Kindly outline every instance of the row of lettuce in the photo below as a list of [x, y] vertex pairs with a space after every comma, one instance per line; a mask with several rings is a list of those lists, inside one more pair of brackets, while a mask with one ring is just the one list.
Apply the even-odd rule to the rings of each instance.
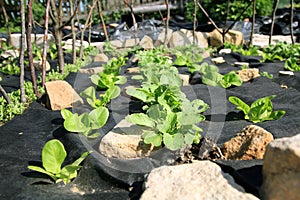
[[[171, 150], [177, 150], [188, 145], [199, 144], [202, 130], [198, 125], [205, 120], [203, 112], [209, 109], [209, 105], [199, 99], [189, 100], [181, 90], [182, 82], [178, 70], [178, 66], [184, 66], [188, 68], [191, 74], [198, 72], [202, 74], [202, 83], [212, 86], [225, 88], [240, 86], [243, 84], [241, 78], [233, 71], [226, 74], [219, 74], [218, 67], [204, 63], [200, 53], [204, 50], [194, 46], [188, 46], [175, 49], [169, 49], [162, 47], [147, 51], [135, 49], [134, 54], [138, 61], [139, 71], [138, 75], [129, 77], [136, 80], [140, 83], [140, 87], [131, 87], [125, 90], [127, 94], [136, 101], [141, 101], [143, 106], [141, 112], [131, 114], [126, 116], [126, 120], [131, 123], [145, 127], [142, 137], [144, 143], [153, 145], [156, 147], [165, 147]], [[72, 112], [68, 109], [61, 110], [61, 114], [64, 119], [64, 128], [70, 132], [79, 133], [91, 139], [101, 136], [99, 132], [106, 123], [110, 114], [108, 105], [112, 99], [116, 98], [120, 95], [121, 91], [120, 85], [125, 84], [128, 78], [120, 75], [121, 69], [127, 64], [129, 55], [127, 51], [126, 53], [113, 58], [107, 63], [103, 65], [103, 71], [97, 74], [91, 75], [90, 79], [93, 84], [80, 93], [89, 108], [87, 112], [79, 113]], [[58, 140], [54, 139], [47, 142], [44, 147], [42, 153], [42, 157], [43, 167], [35, 166], [28, 166], [29, 169], [47, 174], [56, 182], [62, 181], [66, 184], [77, 176], [77, 171], [80, 167], [79, 164], [92, 152], [84, 152], [81, 157], [71, 164], [62, 167], [66, 154], [63, 144]], [[273, 106], [271, 100], [276, 96], [272, 95], [271, 96], [263, 97], [248, 105], [237, 97], [233, 96], [228, 98], [229, 102], [237, 106], [236, 108], [244, 113], [244, 119], [255, 123], [259, 123], [268, 120], [275, 120], [281, 118], [286, 113], [283, 110], [273, 111]], [[56, 161], [50, 163], [49, 160]]]

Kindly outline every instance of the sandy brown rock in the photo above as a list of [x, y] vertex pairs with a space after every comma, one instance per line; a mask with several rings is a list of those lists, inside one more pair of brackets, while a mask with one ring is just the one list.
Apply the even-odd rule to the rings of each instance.
[[192, 200], [209, 200], [213, 199], [218, 200], [229, 200], [233, 199], [246, 200], [257, 200], [257, 198], [251, 194], [245, 192], [242, 187], [235, 183], [234, 179], [228, 174], [224, 173], [218, 165], [210, 161], [198, 161], [191, 164], [186, 164], [174, 166], [163, 166], [152, 170], [147, 178], [145, 185], [145, 190], [140, 199], [143, 200], [169, 200], [173, 199]]
[[154, 148], [152, 145], [144, 144], [142, 140], [141, 136], [145, 128], [127, 122], [126, 120], [122, 120], [116, 127], [104, 136], [100, 143], [99, 148], [100, 153], [108, 157], [112, 157], [124, 159], [136, 158], [148, 156]]
[[248, 160], [255, 159], [263, 159], [263, 157], [265, 153], [266, 147], [270, 142], [274, 140], [273, 136], [271, 133], [260, 127], [255, 125], [248, 125], [239, 133], [233, 138], [230, 140], [224, 143], [221, 149], [223, 154], [224, 155], [226, 159]]
[[84, 102], [81, 98], [72, 87], [70, 84], [65, 81], [58, 80], [60, 81], [57, 81], [45, 82], [45, 86], [47, 97], [47, 101], [46, 105], [49, 109], [56, 110], [60, 110], [65, 108], [72, 107], [73, 104], [79, 104]]
[[146, 35], [141, 39], [141, 42], [140, 40], [139, 44], [142, 48], [146, 50], [150, 50], [154, 48], [153, 42], [152, 38]]
[[94, 60], [94, 62], [108, 62], [109, 59], [108, 56], [103, 53], [98, 53], [100, 54], [95, 55]]
[[284, 199], [293, 200], [300, 200], [300, 191], [299, 193], [300, 185], [300, 134], [292, 137], [287, 138], [283, 138], [277, 139], [268, 145], [264, 159], [263, 170], [263, 178], [262, 195], [265, 200], [280, 200]]
[[[234, 30], [229, 30], [229, 32], [225, 34], [225, 42], [228, 42], [235, 45], [242, 45], [244, 42], [243, 36], [242, 32]], [[211, 32], [208, 34], [208, 38], [209, 44], [213, 47], [220, 47], [222, 44], [223, 46], [223, 38], [221, 32], [220, 34], [216, 28], [215, 30]], [[223, 30], [221, 29], [220, 29], [221, 31]]]
[[247, 82], [251, 80], [260, 76], [259, 71], [259, 69], [255, 68], [248, 68], [246, 69], [238, 70], [237, 73], [241, 78], [243, 82]]

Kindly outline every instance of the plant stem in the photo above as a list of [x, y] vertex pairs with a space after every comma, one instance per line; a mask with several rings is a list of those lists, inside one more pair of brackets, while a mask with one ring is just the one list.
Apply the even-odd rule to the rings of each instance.
[[194, 45], [196, 41], [194, 40], [196, 40], [195, 35], [197, 23], [197, 0], [194, 0], [194, 16], [193, 31], [193, 43]]

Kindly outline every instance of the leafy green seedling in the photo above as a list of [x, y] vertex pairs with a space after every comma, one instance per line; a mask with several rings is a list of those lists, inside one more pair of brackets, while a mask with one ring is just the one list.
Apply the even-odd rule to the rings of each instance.
[[122, 76], [117, 76], [112, 73], [113, 74], [108, 74], [101, 72], [102, 73], [92, 75], [91, 77], [91, 81], [101, 90], [103, 90], [107, 89], [112, 86], [117, 85], [125, 84], [127, 80], [126, 77]]
[[126, 117], [127, 121], [135, 124], [147, 127], [147, 128], [142, 136], [143, 139], [146, 144], [152, 144], [157, 147], [161, 146], [163, 143], [169, 150], [177, 150], [187, 145], [200, 142], [200, 134], [198, 133], [203, 130], [196, 125], [205, 119], [204, 115], [199, 114], [208, 108], [207, 104], [202, 101], [197, 99], [192, 102], [188, 101], [183, 102], [182, 111], [178, 112], [174, 112], [166, 105], [161, 105], [157, 104], [153, 105], [148, 109], [146, 114], [142, 113], [138, 113], [132, 114]]
[[299, 58], [294, 57], [290, 57], [292, 58], [289, 58], [285, 61], [284, 68], [291, 71], [300, 71], [300, 65], [298, 64], [300, 64], [299, 60], [300, 62]]
[[96, 91], [94, 87], [92, 86], [91, 86], [86, 89], [81, 93], [79, 94], [87, 100], [88, 104], [94, 108], [97, 108], [105, 106], [113, 99], [119, 96], [120, 92], [120, 87], [118, 86], [112, 85], [103, 93], [105, 94], [100, 95], [100, 97], [98, 100], [96, 96]]
[[242, 85], [243, 82], [242, 81], [240, 77], [234, 71], [230, 72], [227, 74], [223, 75], [219, 73], [218, 72], [218, 67], [217, 67], [213, 65], [208, 65], [207, 63], [203, 63], [200, 68], [200, 72], [202, 75], [202, 82], [205, 84], [212, 86], [217, 86], [225, 88], [227, 88], [233, 85], [238, 86]]
[[265, 77], [269, 79], [273, 79], [273, 75], [268, 73], [269, 72], [260, 72], [260, 75]]
[[275, 120], [279, 119], [284, 116], [286, 112], [283, 110], [273, 111], [273, 105], [271, 101], [275, 96], [276, 95], [270, 95], [272, 96], [268, 96], [258, 99], [251, 104], [251, 106], [248, 105], [243, 101], [237, 97], [233, 96], [229, 96], [229, 101], [233, 104], [237, 106], [237, 109], [242, 111], [245, 115], [245, 119], [251, 121], [255, 123], [259, 123], [268, 120]]
[[77, 132], [84, 135], [85, 136], [91, 138], [95, 138], [99, 136], [100, 135], [98, 132], [94, 133], [91, 131], [96, 130], [101, 128], [106, 123], [109, 116], [109, 112], [107, 108], [105, 107], [99, 107], [89, 112], [91, 113], [84, 113], [80, 115], [76, 113], [73, 114], [72, 112], [66, 109], [61, 110], [61, 114], [64, 120], [64, 128], [69, 131], [72, 132]]
[[63, 145], [59, 140], [55, 139], [48, 141], [44, 146], [42, 152], [42, 163], [43, 167], [29, 165], [28, 168], [31, 170], [46, 174], [52, 178], [56, 183], [62, 181], [66, 184], [70, 183], [72, 179], [76, 178], [77, 176], [77, 171], [82, 167], [78, 165], [92, 152], [84, 152], [81, 156], [80, 158], [79, 158], [71, 164], [67, 165], [62, 168], [62, 164], [66, 158], [67, 154]]
[[187, 66], [190, 72], [193, 73], [200, 70], [200, 64], [197, 64], [203, 60], [202, 56], [199, 54], [195, 54], [191, 52], [185, 52], [184, 54], [180, 52], [181, 53], [177, 53], [177, 57], [173, 64], [179, 66]]

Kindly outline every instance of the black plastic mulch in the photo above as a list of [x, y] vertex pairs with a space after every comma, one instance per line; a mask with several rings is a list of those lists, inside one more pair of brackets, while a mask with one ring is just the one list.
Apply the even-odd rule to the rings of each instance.
[[[148, 158], [135, 161], [126, 161], [115, 159], [105, 159], [98, 152], [99, 139], [95, 142], [65, 131], [62, 125], [63, 121], [58, 111], [50, 111], [45, 108], [35, 101], [24, 113], [0, 127], [0, 152], [1, 156], [0, 173], [0, 199], [120, 199], [137, 198], [141, 191], [140, 187], [146, 173], [155, 167], [165, 165], [174, 154], [166, 151]], [[240, 69], [232, 64], [236, 61], [243, 62], [250, 62], [250, 67], [255, 67], [274, 75], [274, 79], [270, 80], [264, 77], [260, 77], [239, 87], [224, 89], [202, 85], [201, 80], [201, 75], [191, 75], [191, 85], [182, 87], [182, 91], [191, 99], [200, 98], [212, 106], [204, 113], [207, 120], [199, 125], [204, 129], [203, 136], [212, 138], [220, 145], [231, 138], [247, 125], [252, 123], [242, 119], [242, 114], [227, 100], [229, 96], [237, 96], [249, 104], [258, 98], [270, 95], [276, 95], [272, 102], [275, 110], [282, 109], [286, 111], [286, 115], [281, 119], [274, 121], [268, 121], [257, 124], [269, 131], [277, 138], [292, 136], [300, 132], [300, 117], [298, 113], [300, 109], [300, 85], [299, 72], [292, 76], [279, 76], [279, 71], [283, 70], [283, 62], [259, 63], [260, 57], [246, 57], [236, 53], [224, 55], [227, 63], [219, 65], [220, 72], [225, 73]], [[87, 150], [93, 149], [94, 153], [85, 160], [77, 178], [70, 184], [66, 186], [62, 184], [51, 184], [49, 179], [27, 169], [28, 164], [41, 162], [41, 151], [46, 141], [58, 137], [65, 145], [68, 155], [67, 162], [71, 162]], [[262, 160], [242, 161], [219, 160], [215, 162], [221, 166], [224, 171], [232, 175], [238, 183], [248, 191], [259, 197], [259, 188], [262, 183]], [[102, 130], [103, 136], [129, 113], [139, 111], [141, 106], [130, 98], [123, 92], [117, 99], [113, 100], [109, 107], [112, 114], [108, 122]], [[73, 73], [67, 79], [74, 87], [79, 92], [91, 83], [87, 75]], [[139, 84], [135, 81], [131, 80], [129, 75], [124, 74], [128, 77], [128, 83], [122, 87]], [[130, 185], [136, 186], [132, 192], [128, 191]], [[187, 73], [186, 69], [182, 68], [179, 70]], [[284, 88], [280, 86], [285, 84], [288, 88]], [[2, 85], [7, 84], [4, 79]]]

